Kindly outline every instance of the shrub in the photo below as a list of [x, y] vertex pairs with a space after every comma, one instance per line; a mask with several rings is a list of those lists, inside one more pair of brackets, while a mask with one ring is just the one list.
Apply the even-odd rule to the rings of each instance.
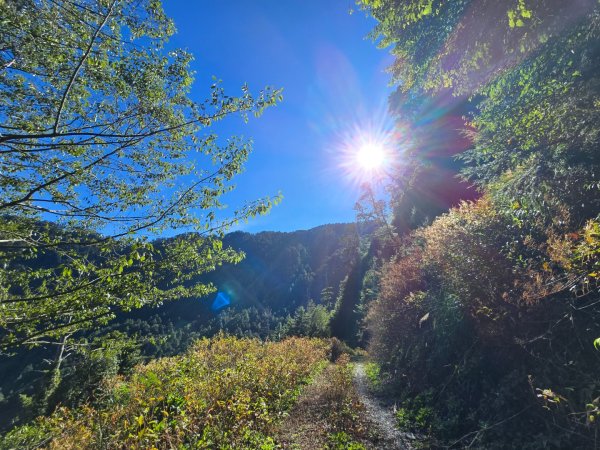
[[422, 266], [422, 256], [420, 250], [415, 248], [412, 252], [405, 257], [387, 263], [382, 269], [381, 286], [379, 296], [371, 303], [366, 319], [367, 326], [371, 336], [369, 351], [373, 356], [387, 368], [401, 366], [406, 356], [401, 344], [418, 328], [418, 322], [425, 312], [423, 312], [420, 292], [425, 288]]
[[450, 443], [464, 437], [486, 448], [505, 448], [515, 445], [521, 448], [537, 448], [543, 441], [545, 446], [583, 448], [592, 444], [597, 429], [596, 414], [600, 385], [597, 378], [598, 352], [594, 348], [600, 314], [597, 285], [600, 235], [598, 221], [590, 219], [582, 229], [574, 231], [567, 228], [568, 221], [557, 218], [556, 223], [544, 229], [542, 223], [514, 224], [509, 215], [499, 212], [490, 200], [484, 198], [474, 203], [464, 203], [413, 234], [412, 241], [383, 269], [380, 294], [372, 304], [368, 314], [372, 356], [380, 365], [384, 379], [391, 378], [402, 406], [396, 417], [403, 426], [425, 429]]
[[334, 336], [333, 338], [328, 339], [331, 345], [330, 350], [330, 362], [336, 362], [341, 356], [345, 354], [349, 354], [353, 353], [352, 349], [344, 342]]
[[381, 385], [381, 369], [379, 364], [372, 362], [365, 364], [365, 373], [370, 384], [371, 388], [378, 389]]
[[198, 341], [188, 353], [182, 356], [160, 359], [136, 368], [129, 380], [117, 376], [106, 383], [103, 401], [97, 405], [88, 405], [72, 410], [60, 408], [52, 416], [40, 418], [33, 424], [18, 428], [8, 433], [0, 444], [1, 448], [46, 448], [77, 449], [108, 448], [175, 448], [187, 446], [195, 448], [274, 448], [273, 440], [269, 436], [273, 425], [294, 402], [301, 386], [326, 357], [326, 344], [319, 340], [292, 338], [276, 343], [264, 343], [257, 340], [219, 336]]
[[351, 437], [347, 433], [343, 432], [337, 432], [329, 435], [329, 443], [326, 450], [365, 450], [364, 445], [353, 441]]

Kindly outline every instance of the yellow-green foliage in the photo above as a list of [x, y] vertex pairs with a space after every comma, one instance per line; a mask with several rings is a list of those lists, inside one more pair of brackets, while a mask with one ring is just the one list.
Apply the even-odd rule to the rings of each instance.
[[274, 448], [274, 442], [269, 436], [273, 425], [295, 400], [300, 387], [314, 372], [326, 357], [326, 343], [313, 339], [292, 338], [276, 343], [264, 343], [258, 340], [219, 336], [212, 339], [202, 339], [185, 355], [157, 360], [137, 368], [130, 379], [114, 378], [106, 383], [107, 394], [100, 406], [86, 406], [77, 410], [59, 409], [50, 418], [39, 418], [36, 424], [19, 428], [10, 432], [0, 444], [7, 448], [89, 449], [94, 448], [208, 448], [213, 449]]
[[436, 219], [429, 227], [419, 230], [418, 234], [426, 242], [423, 259], [425, 263], [442, 281], [443, 285], [457, 295], [466, 311], [475, 318], [486, 322], [485, 331], [492, 334], [497, 331], [492, 323], [497, 322], [506, 314], [507, 302], [518, 303], [520, 298], [513, 285], [515, 277], [513, 274], [514, 264], [502, 251], [508, 238], [506, 232], [507, 222], [496, 210], [488, 198], [484, 198], [474, 202], [465, 202]]

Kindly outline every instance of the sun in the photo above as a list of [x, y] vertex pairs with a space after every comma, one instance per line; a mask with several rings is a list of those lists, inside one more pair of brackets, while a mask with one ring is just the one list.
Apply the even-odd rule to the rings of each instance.
[[381, 170], [386, 163], [386, 150], [384, 144], [379, 142], [365, 142], [357, 148], [355, 156], [356, 162], [362, 170], [373, 171]]
[[404, 142], [404, 133], [400, 133], [396, 127], [396, 124], [382, 119], [372, 122], [358, 123], [344, 127], [342, 133], [337, 138], [336, 144], [332, 147], [336, 160], [336, 167], [340, 169], [345, 179], [355, 186], [361, 186], [367, 183], [374, 185], [384, 183], [399, 168]]

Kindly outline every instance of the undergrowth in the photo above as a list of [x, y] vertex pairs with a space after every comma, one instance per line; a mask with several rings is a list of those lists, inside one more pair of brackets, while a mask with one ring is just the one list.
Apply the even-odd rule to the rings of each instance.
[[358, 450], [379, 448], [380, 438], [375, 428], [368, 418], [367, 412], [361, 401], [353, 380], [353, 368], [348, 354], [344, 353], [333, 364], [329, 364], [303, 392], [297, 403], [280, 427], [277, 440], [284, 448], [297, 449]]
[[369, 362], [364, 365], [366, 375], [369, 382], [370, 387], [374, 390], [379, 390], [382, 386], [381, 369], [380, 365], [374, 362]]
[[105, 383], [103, 396], [97, 404], [74, 409], [59, 408], [51, 416], [38, 418], [35, 422], [12, 430], [0, 442], [0, 448], [96, 449], [137, 448], [157, 449], [161, 448], [260, 449], [271, 449], [276, 447], [272, 434], [274, 426], [294, 403], [303, 384], [320, 368], [327, 355], [327, 343], [314, 339], [292, 338], [276, 343], [263, 343], [258, 340], [219, 336], [212, 339], [201, 339], [185, 355], [155, 360], [146, 365], [138, 366], [130, 378], [114, 377]]

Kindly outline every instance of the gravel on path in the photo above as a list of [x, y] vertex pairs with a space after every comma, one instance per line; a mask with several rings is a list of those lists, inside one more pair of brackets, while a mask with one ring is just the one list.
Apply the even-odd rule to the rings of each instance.
[[365, 368], [363, 363], [359, 362], [355, 364], [354, 380], [357, 391], [367, 411], [369, 420], [373, 422], [378, 428], [379, 433], [383, 440], [380, 449], [391, 450], [412, 450], [411, 441], [415, 441], [416, 437], [413, 433], [400, 431], [396, 426], [396, 421], [393, 406], [386, 405], [371, 392], [369, 388], [369, 381], [365, 372]]

